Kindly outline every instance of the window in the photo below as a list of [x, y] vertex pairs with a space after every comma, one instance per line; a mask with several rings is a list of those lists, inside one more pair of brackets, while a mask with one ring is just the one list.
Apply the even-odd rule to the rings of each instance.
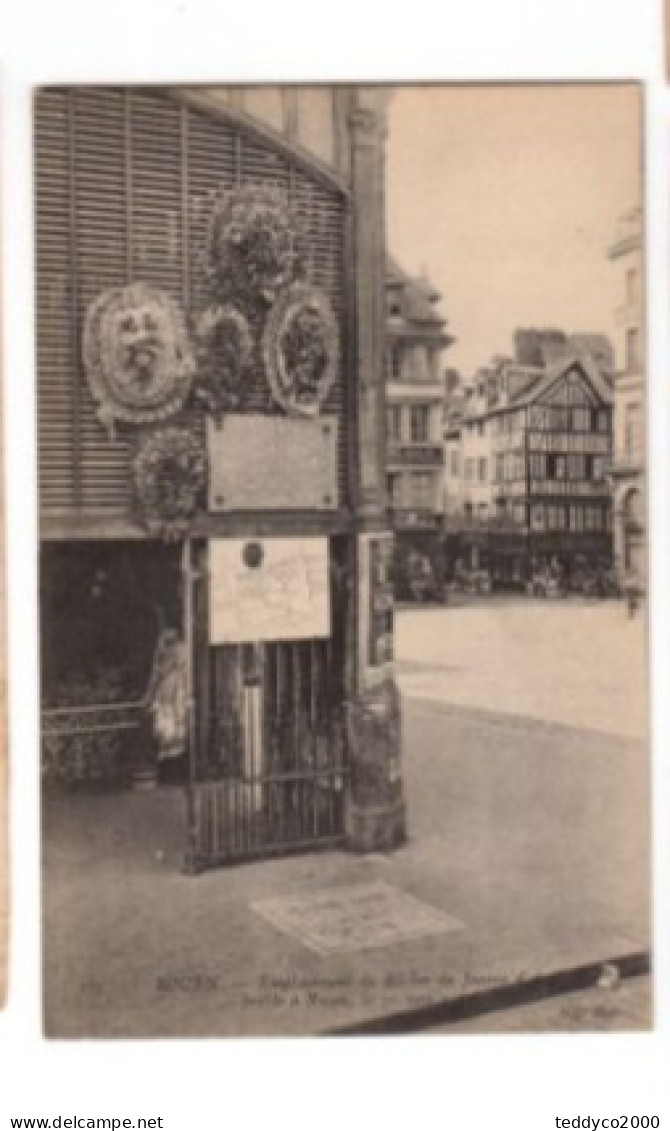
[[457, 477], [459, 474], [460, 464], [459, 453], [457, 450], [453, 450], [450, 454], [450, 469], [452, 477]]
[[504, 479], [504, 453], [497, 453], [495, 457], [495, 483], [502, 483]]
[[435, 504], [435, 495], [434, 486], [435, 480], [433, 474], [429, 472], [413, 472], [411, 476], [412, 488], [412, 505], [420, 509], [433, 509]]
[[582, 505], [571, 505], [569, 509], [570, 525], [570, 530], [580, 532], [584, 530], [584, 513]]
[[546, 524], [548, 530], [564, 530], [566, 527], [566, 511], [564, 506], [558, 505], [548, 505], [546, 509]]
[[429, 439], [429, 406], [425, 405], [410, 405], [410, 438], [413, 443], [426, 443]]
[[485, 433], [485, 421], [477, 421], [477, 436], [483, 437]]
[[584, 407], [581, 407], [572, 409], [572, 423], [574, 431], [587, 432], [591, 430], [591, 414], [589, 409]]
[[641, 368], [640, 347], [640, 330], [636, 327], [629, 327], [626, 332], [626, 368], [627, 372], [636, 372]]
[[597, 416], [596, 423], [597, 431], [603, 433], [608, 433], [610, 429], [609, 420], [609, 412], [605, 409], [601, 410], [598, 410], [596, 416]]
[[545, 516], [543, 504], [533, 504], [531, 508], [530, 517], [531, 526], [533, 530], [543, 530], [545, 527]]
[[551, 479], [564, 480], [567, 475], [567, 457], [562, 455], [550, 455], [548, 458], [547, 476]]
[[467, 458], [465, 461], [465, 480], [468, 482], [472, 482], [474, 475], [474, 460], [471, 458]]
[[586, 463], [585, 456], [580, 453], [567, 455], [567, 470], [568, 478], [572, 480], [582, 480], [586, 478]]
[[605, 472], [605, 458], [602, 456], [593, 456], [592, 461], [592, 479], [596, 482], [601, 482], [604, 480]]
[[487, 480], [487, 461], [486, 457], [480, 457], [478, 460], [478, 479], [479, 483], [485, 483]]
[[525, 475], [525, 464], [523, 455], [515, 453], [507, 453], [505, 457], [505, 481], [509, 482], [520, 481], [524, 479]]

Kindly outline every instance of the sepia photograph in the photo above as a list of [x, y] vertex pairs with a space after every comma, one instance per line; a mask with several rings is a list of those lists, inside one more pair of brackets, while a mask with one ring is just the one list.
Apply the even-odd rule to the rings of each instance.
[[397, 1033], [618, 1032], [652, 1028], [647, 614], [645, 237], [642, 86], [620, 82], [364, 86], [50, 86], [33, 91], [41, 717], [43, 1009], [48, 1038], [312, 1036]]
[[9, 927], [9, 839], [8, 798], [7, 689], [6, 673], [7, 663], [5, 529], [5, 502], [4, 479], [5, 452], [4, 437], [3, 364], [1, 355], [2, 341], [2, 285], [0, 281], [0, 1010], [4, 1007], [7, 989], [7, 974]]

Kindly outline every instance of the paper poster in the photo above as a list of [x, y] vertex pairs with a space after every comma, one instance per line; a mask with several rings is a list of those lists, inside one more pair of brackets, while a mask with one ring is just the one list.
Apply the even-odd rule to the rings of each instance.
[[328, 586], [328, 543], [325, 537], [287, 538], [213, 540], [210, 544], [210, 640], [212, 644], [307, 639], [326, 637], [330, 634], [330, 606]]

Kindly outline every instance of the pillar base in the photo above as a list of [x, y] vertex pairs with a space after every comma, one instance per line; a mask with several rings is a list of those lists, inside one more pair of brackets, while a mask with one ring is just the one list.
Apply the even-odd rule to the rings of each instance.
[[370, 852], [387, 851], [399, 847], [406, 839], [406, 805], [403, 798], [391, 803], [378, 806], [360, 806], [351, 801], [347, 806], [345, 816], [346, 847], [351, 851], [365, 853]]

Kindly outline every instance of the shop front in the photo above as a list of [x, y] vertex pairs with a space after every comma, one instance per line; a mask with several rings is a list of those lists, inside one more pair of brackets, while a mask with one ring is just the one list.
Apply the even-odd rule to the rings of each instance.
[[543, 596], [550, 592], [571, 592], [607, 596], [615, 594], [616, 586], [613, 570], [612, 537], [607, 533], [530, 532], [526, 530], [515, 532], [491, 529], [477, 532], [466, 531], [445, 536], [445, 569], [448, 580], [470, 592], [525, 592]]

